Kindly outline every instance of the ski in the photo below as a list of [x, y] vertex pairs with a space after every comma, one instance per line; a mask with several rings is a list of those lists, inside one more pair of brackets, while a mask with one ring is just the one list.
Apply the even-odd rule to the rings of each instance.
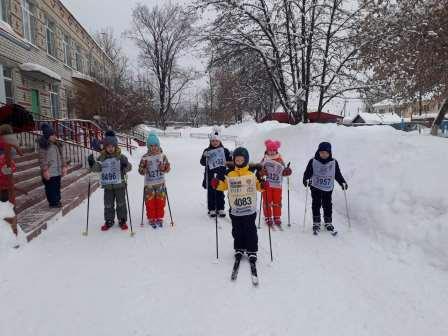
[[255, 286], [258, 286], [259, 284], [259, 283], [256, 266], [256, 262], [250, 260], [249, 263], [250, 263], [251, 275], [252, 284]]
[[242, 257], [236, 257], [235, 260], [234, 265], [232, 270], [231, 279], [233, 281], [235, 281], [237, 278], [240, 264], [241, 258]]

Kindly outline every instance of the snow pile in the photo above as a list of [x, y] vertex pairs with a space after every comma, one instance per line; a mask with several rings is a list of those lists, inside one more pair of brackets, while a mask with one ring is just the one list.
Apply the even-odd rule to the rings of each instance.
[[18, 242], [16, 237], [12, 231], [9, 223], [5, 221], [5, 218], [10, 218], [15, 216], [12, 204], [8, 202], [4, 203], [5, 202], [0, 202], [0, 253], [8, 253], [13, 247], [17, 245]]
[[[293, 187], [302, 199], [304, 191], [301, 180], [308, 161], [314, 155], [320, 141], [328, 141], [332, 143], [334, 156], [338, 161], [350, 187], [348, 194], [350, 202], [352, 221], [355, 230], [361, 229], [378, 238], [385, 237], [392, 238], [402, 246], [416, 245], [432, 256], [446, 261], [448, 254], [448, 196], [446, 168], [448, 164], [448, 156], [441, 154], [446, 153], [447, 139], [410, 134], [382, 126], [360, 127], [346, 127], [333, 124], [315, 124], [291, 126], [281, 124], [265, 123], [241, 126], [246, 130], [241, 141], [250, 149], [251, 160], [256, 161], [260, 160], [264, 151], [264, 140], [270, 138], [282, 140], [281, 152], [286, 161], [290, 161], [294, 170]], [[334, 195], [335, 216], [337, 226], [346, 225], [344, 195], [337, 186]], [[238, 130], [239, 126], [234, 126], [233, 130]]]

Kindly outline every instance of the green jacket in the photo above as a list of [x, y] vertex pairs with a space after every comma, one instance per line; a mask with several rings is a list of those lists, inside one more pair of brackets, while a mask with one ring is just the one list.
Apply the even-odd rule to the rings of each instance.
[[115, 189], [124, 188], [126, 184], [126, 179], [127, 181], [126, 174], [132, 170], [132, 166], [125, 155], [121, 154], [121, 150], [117, 147], [117, 148], [113, 154], [110, 154], [103, 150], [98, 158], [95, 162], [91, 169], [92, 172], [97, 172], [102, 173], [102, 163], [107, 159], [112, 158], [116, 158], [120, 160], [121, 166], [121, 176], [122, 182], [117, 184], [113, 184], [101, 186], [105, 189]]

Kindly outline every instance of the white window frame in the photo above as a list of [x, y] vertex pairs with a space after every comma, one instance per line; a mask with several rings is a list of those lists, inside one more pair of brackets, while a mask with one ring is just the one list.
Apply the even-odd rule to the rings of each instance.
[[78, 72], [83, 73], [85, 72], [85, 67], [84, 58], [81, 47], [78, 45], [76, 45], [75, 57], [75, 61], [76, 69]]
[[[50, 18], [50, 17], [46, 16], [45, 19], [45, 28], [46, 46], [47, 54], [52, 57], [56, 58], [56, 38], [54, 29], [55, 27], [55, 21]], [[49, 33], [51, 37], [49, 41]], [[49, 26], [52, 24], [53, 28]], [[51, 46], [49, 43], [51, 40]]]
[[63, 40], [62, 38], [64, 57], [64, 64], [71, 68], [73, 64], [72, 62], [71, 43], [71, 39], [69, 35], [67, 34], [63, 34]]
[[3, 66], [4, 65], [0, 64], [0, 107], [6, 104], [6, 94], [4, 77], [3, 72]]
[[4, 22], [9, 23], [8, 17], [9, 11], [9, 0], [0, 0], [0, 20]]
[[[14, 88], [12, 74], [12, 69], [8, 67], [5, 67], [3, 65], [2, 70], [3, 84], [5, 92], [5, 102], [8, 103], [14, 103]], [[11, 91], [11, 97], [9, 97], [6, 96], [6, 82], [8, 82], [10, 83]], [[11, 71], [11, 75], [10, 77], [6, 77], [4, 74], [4, 72], [5, 68], [9, 69]], [[8, 98], [9, 98], [9, 102], [8, 99]]]
[[[60, 89], [58, 84], [50, 83], [49, 96], [51, 117], [52, 117], [56, 119], [61, 118], [60, 100], [60, 96], [59, 91]], [[57, 106], [54, 106], [53, 101], [53, 97], [56, 97], [57, 101]]]
[[22, 26], [23, 36], [25, 40], [34, 45], [36, 44], [36, 33], [37, 29], [36, 24], [37, 20], [32, 10], [32, 3], [28, 0], [21, 0], [22, 20]]

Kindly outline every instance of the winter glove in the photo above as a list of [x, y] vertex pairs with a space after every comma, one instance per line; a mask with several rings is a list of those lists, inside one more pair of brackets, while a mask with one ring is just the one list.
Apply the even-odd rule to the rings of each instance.
[[283, 170], [283, 171], [282, 175], [286, 177], [290, 176], [292, 173], [292, 172], [291, 168], [287, 167]]
[[90, 154], [88, 157], [88, 163], [90, 168], [92, 168], [95, 162], [95, 158], [94, 158], [93, 154]]
[[219, 184], [220, 180], [216, 178], [213, 178], [210, 182], [210, 184], [211, 188], [216, 190]]
[[50, 170], [46, 169], [44, 171], [43, 169], [42, 175], [45, 181], [46, 179], [47, 181], [50, 180], [50, 176], [49, 171]]
[[168, 163], [161, 163], [160, 162], [159, 169], [162, 173], [166, 173], [170, 171], [170, 164]]
[[311, 180], [303, 180], [303, 184], [306, 188], [310, 186], [311, 186]]
[[261, 189], [266, 190], [268, 188], [269, 188], [270, 185], [269, 182], [264, 180], [265, 181], [261, 181], [260, 184]]
[[126, 157], [121, 157], [120, 160], [120, 167], [122, 172], [125, 172], [128, 165], [128, 159], [127, 161]]
[[13, 173], [12, 168], [9, 167], [5, 165], [5, 166], [2, 167], [1, 171], [3, 175], [11, 175]]
[[344, 191], [348, 189], [348, 185], [345, 181], [344, 184], [343, 182], [341, 188], [342, 186], [342, 190], [344, 190]]
[[267, 176], [267, 169], [266, 171], [265, 167], [262, 167], [259, 171], [259, 176], [262, 177]]

